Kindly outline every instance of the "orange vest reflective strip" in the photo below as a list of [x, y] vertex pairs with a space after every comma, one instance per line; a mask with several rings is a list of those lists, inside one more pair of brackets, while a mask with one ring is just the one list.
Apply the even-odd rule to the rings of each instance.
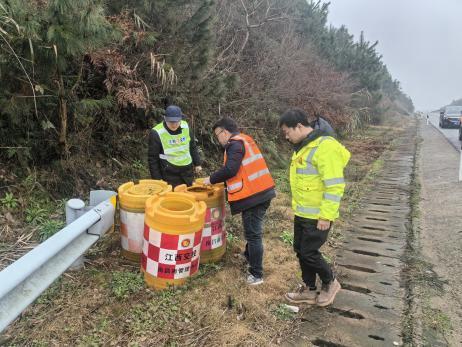
[[[243, 134], [231, 136], [230, 141], [240, 141], [244, 144], [245, 152], [241, 165], [237, 174], [226, 182], [228, 194], [228, 201], [236, 201], [244, 199], [258, 193], [274, 187], [275, 185], [265, 161], [259, 149], [251, 137]], [[225, 153], [224, 162], [226, 163], [227, 158], [226, 151]]]

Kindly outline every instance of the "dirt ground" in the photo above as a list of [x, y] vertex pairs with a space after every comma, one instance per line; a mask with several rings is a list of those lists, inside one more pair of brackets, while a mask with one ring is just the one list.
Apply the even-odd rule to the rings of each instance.
[[[202, 267], [200, 274], [182, 289], [154, 292], [147, 290], [138, 274], [138, 267], [123, 260], [120, 256], [120, 241], [117, 234], [109, 234], [87, 254], [88, 261], [84, 270], [77, 273], [67, 273], [58, 280], [0, 336], [0, 345], [19, 346], [62, 346], [67, 345], [94, 346], [105, 345], [148, 346], [155, 345], [176, 346], [181, 345], [208, 346], [239, 345], [260, 346], [277, 345], [292, 336], [299, 334], [301, 323], [307, 320], [303, 313], [295, 314], [285, 308], [283, 295], [286, 291], [294, 289], [300, 281], [300, 273], [290, 242], [292, 231], [292, 216], [288, 191], [287, 171], [273, 172], [278, 184], [279, 195], [272, 203], [266, 219], [264, 245], [266, 250], [264, 264], [266, 276], [264, 285], [250, 289], [244, 282], [245, 267], [232, 255], [244, 246], [240, 217], [229, 218], [227, 224], [229, 248], [223, 262]], [[364, 185], [371, 179], [380, 155], [390, 146], [397, 130], [384, 126], [374, 126], [344, 142], [353, 155], [346, 174], [348, 184], [344, 204], [344, 215], [348, 216], [356, 206], [356, 201], [364, 192]], [[338, 221], [325, 250], [326, 259], [335, 264], [335, 253], [342, 239], [343, 221]], [[0, 234], [0, 239], [6, 247], [17, 242], [18, 228], [13, 227]], [[4, 265], [15, 259], [6, 259]], [[311, 317], [312, 323], [316, 322], [316, 317]]]
[[[427, 345], [436, 345], [435, 340], [439, 340], [441, 345], [462, 346], [462, 254], [461, 250], [462, 242], [462, 182], [458, 182], [459, 159], [460, 155], [447, 141], [439, 131], [432, 126], [421, 122], [420, 129], [422, 140], [420, 148], [419, 172], [421, 188], [420, 217], [420, 243], [422, 256], [430, 264], [426, 271], [430, 274], [434, 271], [434, 281], [428, 281], [420, 286], [423, 343]], [[443, 284], [435, 287], [434, 282]]]

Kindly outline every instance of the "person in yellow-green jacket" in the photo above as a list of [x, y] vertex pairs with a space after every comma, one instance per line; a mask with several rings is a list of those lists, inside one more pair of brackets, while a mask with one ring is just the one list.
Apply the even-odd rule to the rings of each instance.
[[[294, 151], [290, 166], [290, 183], [292, 195], [292, 207], [294, 211], [294, 249], [299, 260], [304, 284], [299, 291], [287, 293], [285, 296], [290, 302], [326, 306], [332, 303], [341, 287], [330, 266], [324, 259], [319, 249], [326, 242], [330, 228], [339, 215], [339, 205], [344, 192], [345, 184], [343, 171], [350, 158], [350, 152], [334, 138], [325, 134], [322, 130], [311, 128], [306, 112], [296, 108], [287, 111], [280, 116], [279, 125], [286, 139], [294, 145]], [[316, 274], [321, 279], [322, 287], [318, 294], [316, 286]]]
[[186, 121], [180, 107], [175, 105], [171, 105], [166, 108], [164, 121], [153, 127], [149, 134], [148, 155], [148, 160], [151, 177], [152, 179], [163, 180], [170, 184], [173, 188], [181, 184], [192, 185], [195, 171], [196, 175], [202, 171], [200, 155], [195, 140], [193, 132]]

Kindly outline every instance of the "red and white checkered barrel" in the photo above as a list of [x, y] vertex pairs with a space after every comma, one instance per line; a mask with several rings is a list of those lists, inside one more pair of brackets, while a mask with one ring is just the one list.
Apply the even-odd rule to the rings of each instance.
[[184, 284], [187, 279], [195, 274], [199, 270], [200, 252], [202, 241], [202, 231], [206, 210], [206, 203], [197, 201], [192, 195], [181, 193], [168, 193], [163, 196], [158, 196], [148, 199], [146, 203], [143, 248], [141, 259], [141, 267], [147, 285], [155, 289], [164, 289], [170, 286], [178, 286]]
[[142, 250], [143, 235], [138, 230], [143, 230], [144, 226], [144, 210], [129, 210], [121, 208], [120, 211], [120, 226], [121, 246], [123, 251], [122, 255], [128, 259], [138, 261]]
[[121, 253], [123, 257], [129, 260], [139, 262], [141, 256], [143, 244], [143, 239], [145, 212], [145, 207], [146, 201], [149, 197], [171, 191], [172, 187], [163, 181], [157, 180], [140, 180], [138, 184], [132, 182], [128, 182], [120, 186], [118, 190], [120, 211], [120, 232], [122, 249]]
[[204, 227], [202, 232], [201, 259], [202, 263], [217, 261], [221, 259], [225, 252], [226, 248], [226, 235], [224, 219], [226, 211], [224, 204], [207, 208]]
[[204, 201], [207, 205], [204, 227], [202, 231], [201, 259], [201, 263], [207, 263], [219, 261], [224, 255], [226, 250], [225, 209], [224, 188], [223, 184], [213, 185], [204, 185], [196, 180], [196, 181], [191, 187], [187, 187], [184, 185], [175, 187], [175, 191], [182, 191], [194, 195], [197, 200]]

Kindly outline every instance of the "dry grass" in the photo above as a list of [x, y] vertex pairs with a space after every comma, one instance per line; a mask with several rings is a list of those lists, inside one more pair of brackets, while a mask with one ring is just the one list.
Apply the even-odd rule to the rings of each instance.
[[[245, 284], [245, 265], [232, 255], [244, 247], [240, 216], [228, 217], [227, 228], [233, 236], [222, 263], [202, 267], [200, 273], [183, 288], [161, 292], [142, 289], [130, 294], [127, 298], [117, 300], [111, 288], [113, 272], [138, 272], [138, 267], [123, 260], [119, 255], [120, 246], [117, 234], [109, 234], [87, 254], [89, 260], [85, 270], [62, 277], [39, 298], [36, 303], [27, 309], [19, 320], [9, 327], [0, 339], [0, 344], [28, 346], [36, 345], [57, 346], [73, 345], [88, 346], [150, 346], [155, 345], [176, 346], [180, 345], [203, 346], [267, 346], [276, 345], [297, 334], [303, 315], [310, 308], [303, 308], [299, 314], [291, 316], [282, 310], [283, 294], [288, 290], [293, 289], [301, 282], [298, 263], [290, 245], [281, 240], [282, 232], [292, 232], [292, 215], [289, 195], [279, 192], [267, 213], [264, 238], [265, 254], [264, 258], [265, 284], [252, 288]], [[369, 131], [345, 142], [353, 154], [347, 178], [350, 182], [349, 191], [360, 189], [362, 180], [374, 162], [390, 143], [396, 130], [388, 127], [371, 127]], [[335, 250], [340, 247], [345, 221], [340, 220], [336, 224], [328, 243], [324, 247], [325, 257], [335, 265]]]
[[[130, 344], [149, 345], [155, 340], [160, 345], [232, 345], [241, 344], [258, 346], [275, 344], [282, 338], [294, 333], [297, 321], [281, 321], [273, 312], [282, 301], [282, 295], [291, 286], [296, 285], [297, 264], [290, 248], [278, 238], [278, 233], [265, 230], [265, 261], [266, 281], [261, 287], [250, 287], [245, 284], [245, 266], [229, 252], [221, 264], [214, 266], [209, 266], [183, 289], [159, 293], [144, 289], [124, 300], [115, 299], [109, 286], [112, 271], [137, 271], [137, 268], [120, 260], [117, 250], [106, 256], [102, 255], [117, 242], [117, 235], [112, 235], [105, 240], [104, 248], [91, 255], [91, 263], [83, 272], [70, 274], [60, 280], [23, 314], [23, 318], [11, 327], [3, 337], [15, 344], [30, 345], [44, 343], [51, 345], [64, 345], [73, 344], [77, 341], [79, 345], [126, 345]], [[290, 227], [290, 215], [285, 215], [285, 223]]]
[[[34, 231], [28, 233], [24, 233], [19, 236], [15, 242], [9, 243], [4, 242], [0, 242], [0, 271], [7, 266], [15, 261], [34, 248], [37, 244], [37, 242], [33, 240]], [[0, 234], [6, 234], [11, 230], [7, 224], [1, 227], [2, 231]]]
[[23, 226], [9, 211], [1, 212], [0, 210], [0, 271], [31, 250], [37, 245], [37, 241], [35, 237], [35, 229], [29, 226]]

